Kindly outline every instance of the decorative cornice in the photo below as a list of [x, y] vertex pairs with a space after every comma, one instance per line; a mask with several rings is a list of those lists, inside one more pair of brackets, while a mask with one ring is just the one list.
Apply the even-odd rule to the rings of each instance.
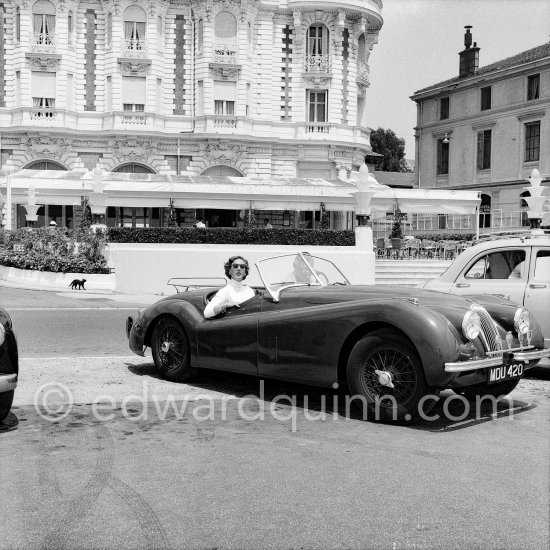
[[117, 60], [121, 67], [122, 74], [126, 76], [145, 76], [146, 73], [149, 66], [153, 62], [149, 59], [125, 58], [118, 58]]
[[209, 67], [212, 71], [214, 78], [221, 80], [237, 80], [239, 71], [242, 67], [242, 65], [236, 64], [214, 63], [209, 63]]
[[53, 54], [37, 52], [27, 52], [25, 55], [28, 60], [31, 70], [36, 70], [50, 72], [54, 72], [57, 70], [57, 66], [62, 57], [61, 54]]

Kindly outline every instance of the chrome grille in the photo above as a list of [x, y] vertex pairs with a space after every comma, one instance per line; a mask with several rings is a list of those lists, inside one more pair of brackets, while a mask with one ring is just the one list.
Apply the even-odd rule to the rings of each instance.
[[502, 341], [497, 327], [494, 321], [486, 309], [476, 304], [470, 308], [477, 313], [481, 321], [481, 331], [479, 336], [482, 341], [487, 352], [499, 351], [503, 349]]

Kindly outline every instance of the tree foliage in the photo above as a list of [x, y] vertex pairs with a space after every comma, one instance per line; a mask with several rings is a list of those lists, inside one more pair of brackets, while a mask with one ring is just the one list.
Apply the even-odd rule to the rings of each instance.
[[408, 166], [405, 159], [405, 140], [399, 137], [390, 129], [379, 128], [371, 132], [370, 139], [373, 152], [383, 155], [380, 163], [376, 168], [381, 171], [402, 172], [412, 172]]

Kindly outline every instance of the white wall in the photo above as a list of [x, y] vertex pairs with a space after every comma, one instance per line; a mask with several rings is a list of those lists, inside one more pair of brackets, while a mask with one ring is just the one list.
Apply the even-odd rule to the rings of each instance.
[[[257, 260], [272, 256], [301, 251], [307, 251], [314, 255], [333, 261], [353, 284], [375, 284], [375, 258], [372, 246], [372, 233], [369, 227], [359, 229], [356, 235], [357, 245], [353, 247], [305, 246], [227, 245], [149, 244], [134, 243], [128, 244], [109, 244], [109, 265], [115, 268], [116, 290], [122, 292], [160, 294], [171, 294], [175, 292], [174, 288], [166, 284], [171, 277], [224, 277], [223, 265], [231, 255], [242, 254], [252, 266]], [[251, 285], [262, 285], [255, 265], [251, 270], [247, 282]]]

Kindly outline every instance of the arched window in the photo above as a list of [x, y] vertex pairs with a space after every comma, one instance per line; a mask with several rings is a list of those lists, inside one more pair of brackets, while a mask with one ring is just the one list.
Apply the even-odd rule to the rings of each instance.
[[68, 11], [68, 25], [67, 29], [68, 37], [68, 44], [72, 46], [73, 40], [73, 15], [72, 11]]
[[201, 174], [201, 176], [224, 176], [239, 177], [243, 177], [243, 174], [237, 169], [230, 166], [224, 165], [216, 165], [208, 168], [204, 170]]
[[323, 56], [328, 54], [329, 29], [324, 24], [313, 24], [308, 28], [307, 35], [307, 53], [311, 56]]
[[112, 13], [107, 14], [107, 26], [106, 35], [107, 47], [111, 47], [112, 43]]
[[15, 39], [19, 44], [21, 37], [21, 14], [20, 9], [18, 6], [16, 10], [15, 23]]
[[37, 161], [33, 162], [24, 168], [31, 170], [51, 170], [66, 171], [67, 169], [62, 165], [56, 162], [48, 160]]
[[215, 37], [224, 41], [228, 41], [232, 43], [236, 41], [237, 31], [237, 21], [235, 17], [232, 13], [226, 11], [222, 11], [215, 18]]
[[150, 168], [144, 165], [135, 163], [129, 163], [120, 166], [114, 169], [113, 172], [120, 173], [143, 173], [154, 174], [155, 172]]
[[39, 0], [34, 3], [32, 8], [33, 20], [34, 44], [53, 45], [55, 36], [55, 8], [52, 2], [48, 0]]
[[126, 46], [126, 50], [142, 50], [146, 49], [146, 23], [147, 19], [146, 12], [139, 6], [134, 5], [127, 8], [124, 13], [124, 31]]

